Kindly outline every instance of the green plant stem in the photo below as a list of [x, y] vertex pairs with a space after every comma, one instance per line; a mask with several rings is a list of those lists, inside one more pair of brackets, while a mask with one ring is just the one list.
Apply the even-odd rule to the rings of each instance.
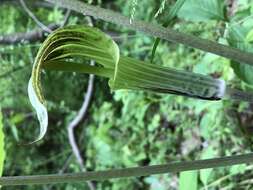
[[[172, 26], [174, 24], [173, 21], [176, 16], [178, 12], [185, 2], [185, 0], [177, 0], [175, 4], [173, 6], [169, 11], [169, 13], [166, 19], [167, 20], [162, 26], [166, 28], [170, 25]], [[155, 42], [153, 46], [151, 57], [151, 61], [152, 63], [155, 55], [155, 53], [161, 39], [160, 38], [156, 38]]]
[[131, 29], [140, 31], [149, 35], [156, 37], [173, 42], [182, 44], [205, 51], [219, 55], [238, 62], [253, 65], [253, 53], [244, 52], [238, 49], [217, 43], [206, 39], [202, 39], [198, 37], [192, 35], [181, 33], [177, 31], [159, 25], [153, 24], [138, 20], [133, 20], [130, 24], [130, 18], [124, 16], [120, 14], [113, 11], [90, 5], [80, 2], [76, 0], [46, 0], [49, 2], [54, 3], [61, 7], [76, 11], [85, 15], [93, 16], [95, 18], [99, 19], [119, 25], [127, 27]]
[[224, 96], [228, 99], [233, 99], [239, 101], [244, 101], [253, 102], [253, 97], [251, 93], [241, 91], [241, 90], [231, 88], [227, 88], [226, 91], [226, 95]]
[[146, 166], [121, 169], [116, 169], [104, 171], [85, 172], [69, 174], [58, 174], [44, 175], [24, 176], [4, 177], [0, 177], [0, 185], [5, 186], [23, 185], [42, 184], [67, 183], [73, 182], [106, 180], [115, 178], [136, 177], [158, 174], [163, 174], [171, 172], [180, 172], [184, 171], [204, 169], [208, 168], [221, 167], [239, 164], [248, 163], [253, 162], [253, 153], [248, 154], [209, 159], [195, 161], [183, 162], [175, 162], [167, 164], [161, 165]]

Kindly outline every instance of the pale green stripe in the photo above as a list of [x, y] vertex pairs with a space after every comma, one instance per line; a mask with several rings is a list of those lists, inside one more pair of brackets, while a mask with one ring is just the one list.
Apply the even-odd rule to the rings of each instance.
[[[205, 84], [212, 84], [214, 80], [213, 78], [203, 75], [185, 71], [175, 69], [162, 66], [158, 65], [152, 64], [145, 62], [126, 57], [121, 56], [120, 61], [121, 64], [126, 63], [130, 65], [133, 64], [138, 64], [139, 67], [143, 68], [148, 71], [148, 70], [152, 72], [154, 69], [157, 73], [167, 75], [168, 73], [171, 74], [172, 77], [176, 77], [180, 76], [180, 78], [188, 79], [192, 79], [193, 77], [197, 77], [202, 81], [207, 83]], [[209, 82], [211, 83], [208, 83]]]

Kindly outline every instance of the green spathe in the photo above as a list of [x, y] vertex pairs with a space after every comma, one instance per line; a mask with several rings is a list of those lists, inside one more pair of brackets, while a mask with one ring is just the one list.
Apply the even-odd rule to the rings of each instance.
[[132, 58], [126, 57], [121, 57], [118, 66], [115, 78], [115, 80], [110, 80], [110, 85], [114, 90], [120, 89], [145, 90], [163, 93], [168, 93], [203, 99], [212, 100], [217, 100], [221, 99], [224, 95], [225, 91], [225, 81], [218, 79], [214, 79], [210, 77], [185, 71], [181, 71], [145, 62], [137, 60]]
[[[109, 78], [109, 85], [114, 90], [122, 89], [139, 90], [144, 90], [162, 93], [167, 93], [209, 100], [219, 100], [225, 97], [227, 94], [225, 82], [221, 79], [215, 79], [211, 77], [185, 71], [181, 71], [166, 67], [161, 66], [138, 60], [128, 57], [120, 56], [119, 49], [116, 43], [107, 35], [101, 31], [93, 27], [76, 25], [62, 28], [57, 30], [50, 34], [41, 47], [36, 57], [29, 85], [28, 91], [31, 103], [36, 110], [41, 129], [40, 134], [36, 141], [42, 139], [46, 132], [48, 123], [48, 117], [40, 81], [42, 69], [58, 70], [93, 74], [104, 77]], [[98, 64], [93, 66], [84, 63], [88, 60], [93, 60]], [[236, 92], [237, 98], [241, 94]], [[234, 92], [230, 90], [227, 92]]]

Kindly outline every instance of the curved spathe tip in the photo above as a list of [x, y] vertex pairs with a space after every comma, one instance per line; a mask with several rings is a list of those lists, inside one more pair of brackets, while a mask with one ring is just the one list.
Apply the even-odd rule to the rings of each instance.
[[33, 107], [36, 111], [38, 120], [39, 120], [40, 126], [40, 131], [39, 136], [32, 142], [27, 144], [31, 144], [36, 142], [42, 139], [44, 136], [47, 130], [48, 122], [48, 115], [46, 106], [40, 101], [36, 93], [33, 85], [32, 78], [30, 78], [28, 85], [28, 95], [31, 103]]

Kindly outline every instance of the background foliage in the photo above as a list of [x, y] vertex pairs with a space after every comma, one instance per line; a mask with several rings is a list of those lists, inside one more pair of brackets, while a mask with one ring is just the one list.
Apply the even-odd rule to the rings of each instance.
[[[236, 102], [228, 100], [213, 102], [186, 98], [178, 96], [132, 91], [123, 91], [110, 92], [106, 80], [96, 78], [93, 98], [85, 121], [77, 128], [76, 135], [78, 139], [81, 153], [85, 161], [86, 170], [98, 170], [131, 166], [164, 163], [172, 161], [191, 160], [236, 154], [252, 151], [252, 105], [244, 102]], [[67, 127], [70, 122], [75, 116], [82, 103], [88, 80], [88, 76], [72, 73], [47, 72], [43, 77], [44, 91], [48, 101], [49, 113], [49, 131], [43, 140], [33, 145], [23, 146], [18, 144], [33, 140], [38, 133], [38, 124], [27, 97], [27, 86], [34, 58], [40, 45], [40, 40], [32, 43], [26, 41], [12, 45], [0, 44], [0, 95], [0, 107], [2, 107], [6, 155], [3, 175], [21, 175], [54, 173], [62, 171], [67, 172], [76, 172], [80, 171], [78, 164], [72, 154], [71, 148], [68, 142]], [[253, 0], [226, 1], [218, 0], [187, 0], [179, 12], [172, 27], [176, 30], [223, 43], [248, 51], [252, 51], [253, 33]], [[175, 174], [161, 175], [130, 179], [113, 180], [95, 183], [97, 189], [153, 189], [157, 190], [174, 189], [188, 189], [189, 185], [193, 189], [252, 189], [252, 166], [240, 165], [227, 168], [212, 169]], [[180, 45], [161, 41], [156, 51], [153, 63], [223, 78], [232, 86], [250, 91], [253, 83], [252, 68], [248, 66], [236, 64], [224, 58]], [[150, 60], [154, 39], [143, 34], [97, 20], [93, 20], [94, 25], [115, 37], [123, 54], [145, 60]], [[89, 2], [95, 4], [118, 11], [130, 17], [134, 6], [136, 10], [132, 18], [141, 19], [162, 24], [166, 21], [166, 12], [176, 1], [161, 1], [150, 0], [133, 2], [120, 0], [116, 1], [105, 0], [95, 1]], [[0, 8], [0, 36], [15, 35], [19, 32], [25, 33], [38, 27], [20, 5], [18, 1], [1, 1]], [[61, 24], [67, 11], [39, 1], [26, 1], [33, 13], [46, 25], [53, 23]], [[44, 186], [43, 189], [73, 189], [88, 188], [86, 184], [63, 184], [65, 185]], [[82, 14], [71, 12], [67, 24], [87, 24]], [[22, 189], [36, 189], [37, 187], [30, 186]]]

